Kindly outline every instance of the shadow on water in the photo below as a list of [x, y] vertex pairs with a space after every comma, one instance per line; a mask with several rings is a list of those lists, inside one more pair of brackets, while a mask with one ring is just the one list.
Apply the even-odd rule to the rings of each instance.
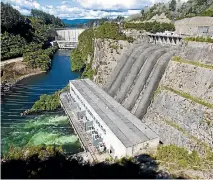
[[131, 178], [138, 179], [154, 179], [178, 178], [182, 179], [182, 177], [176, 177], [165, 172], [158, 170], [158, 163], [150, 156], [145, 154], [135, 158], [134, 160], [122, 159], [117, 162], [113, 163], [106, 162], [91, 164], [83, 162], [82, 158], [78, 157], [74, 159], [68, 159], [61, 154], [56, 153], [56, 155], [45, 160], [40, 160], [36, 154], [32, 156], [26, 160], [13, 160], [2, 162], [2, 178], [6, 178], [10, 179], [15, 178], [44, 178], [51, 178], [55, 179], [64, 178], [62, 179], [69, 178], [85, 179], [87, 178], [91, 179], [100, 178], [107, 178], [105, 179], [114, 178], [120, 178], [127, 179]]

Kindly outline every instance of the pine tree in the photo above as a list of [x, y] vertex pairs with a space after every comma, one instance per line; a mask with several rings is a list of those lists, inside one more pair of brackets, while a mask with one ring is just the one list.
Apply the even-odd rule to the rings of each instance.
[[175, 11], [176, 10], [176, 6], [177, 4], [176, 0], [171, 0], [170, 5], [169, 3], [169, 8], [171, 11]]

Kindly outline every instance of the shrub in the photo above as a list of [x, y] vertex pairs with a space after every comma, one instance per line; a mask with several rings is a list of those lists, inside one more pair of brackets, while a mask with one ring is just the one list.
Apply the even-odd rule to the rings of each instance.
[[174, 24], [170, 23], [166, 23], [150, 22], [147, 22], [143, 23], [125, 23], [124, 26], [125, 29], [129, 29], [144, 30], [148, 32], [154, 33], [168, 31], [174, 31], [175, 29], [175, 28]]
[[204, 42], [213, 43], [213, 39], [210, 39], [212, 38], [208, 36], [206, 37], [198, 36], [196, 37], [188, 37], [183, 40], [187, 41], [191, 41], [200, 42]]

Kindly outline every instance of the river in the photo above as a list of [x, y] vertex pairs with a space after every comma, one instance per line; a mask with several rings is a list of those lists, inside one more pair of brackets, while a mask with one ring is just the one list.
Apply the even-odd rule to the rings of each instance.
[[30, 146], [46, 144], [47, 145], [62, 145], [65, 152], [75, 153], [81, 150], [79, 141], [68, 121], [68, 119], [65, 115], [63, 111], [56, 113], [51, 113], [33, 116], [21, 117], [20, 113], [27, 109], [31, 108], [35, 101], [38, 100], [41, 94], [52, 94], [56, 91], [61, 89], [67, 85], [69, 81], [78, 78], [81, 73], [71, 72], [70, 51], [66, 50], [58, 50], [54, 56], [52, 62], [52, 66], [50, 72], [29, 77], [17, 83], [17, 85], [1, 99], [1, 141], [2, 153], [6, 153], [11, 146], [16, 147]]

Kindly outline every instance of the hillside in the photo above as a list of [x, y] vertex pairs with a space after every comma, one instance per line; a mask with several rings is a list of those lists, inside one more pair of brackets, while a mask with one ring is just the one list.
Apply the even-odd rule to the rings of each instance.
[[187, 17], [202, 16], [209, 16], [213, 17], [213, 0], [188, 0], [187, 2], [181, 3], [181, 1], [173, 0], [172, 0], [168, 3], [157, 3], [150, 7], [145, 7], [145, 8], [141, 10], [141, 16], [133, 17], [128, 20], [133, 21], [145, 21], [150, 20], [153, 16], [157, 15], [161, 15], [163, 12], [166, 16], [166, 17], [172, 20], [178, 19], [182, 19]]
[[41, 11], [32, 9], [31, 16], [27, 17], [22, 15], [8, 4], [1, 3], [1, 38], [2, 42], [1, 56], [2, 60], [19, 57], [23, 55], [24, 53], [29, 52], [35, 48], [39, 48], [44, 49], [48, 48], [50, 46], [49, 42], [54, 39], [55, 35], [54, 28], [64, 26], [63, 22], [60, 19], [48, 14]]
[[55, 32], [54, 28], [59, 27], [63, 27], [64, 25], [60, 19], [48, 14], [41, 11], [32, 9], [31, 16], [27, 17], [22, 15], [15, 9], [11, 5], [7, 4], [1, 3], [1, 52], [1, 61], [12, 59], [19, 57], [23, 57], [23, 61], [14, 62], [1, 67], [1, 87], [2, 91], [8, 91], [16, 82], [24, 77], [35, 74], [50, 70], [51, 66], [51, 58], [58, 48], [57, 46], [51, 46], [50, 41], [54, 40], [56, 32]]

